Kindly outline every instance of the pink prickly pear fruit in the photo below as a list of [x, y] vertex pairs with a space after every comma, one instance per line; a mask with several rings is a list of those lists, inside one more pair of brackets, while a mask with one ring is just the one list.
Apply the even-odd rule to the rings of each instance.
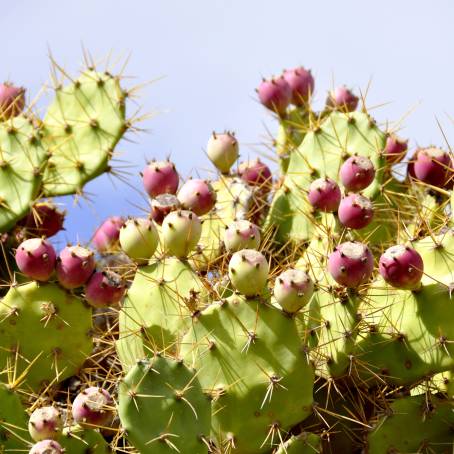
[[239, 157], [239, 147], [238, 142], [233, 133], [228, 132], [224, 133], [219, 133], [213, 132], [213, 133], [208, 142], [206, 151], [209, 158], [218, 170], [223, 174], [228, 174], [232, 166]]
[[367, 246], [358, 242], [344, 242], [335, 248], [328, 258], [328, 271], [336, 282], [341, 285], [350, 288], [355, 288], [368, 281], [372, 274], [374, 267], [373, 257], [371, 252]]
[[54, 204], [47, 202], [41, 202], [34, 205], [31, 211], [20, 224], [24, 225], [26, 228], [28, 233], [34, 236], [39, 237], [45, 236], [46, 237], [51, 237], [53, 236], [63, 229], [63, 225], [65, 217], [65, 212], [60, 212]]
[[224, 244], [228, 252], [236, 252], [243, 249], [256, 249], [259, 247], [261, 238], [258, 226], [246, 220], [239, 220], [230, 224], [226, 229], [224, 235]]
[[368, 187], [373, 181], [375, 177], [375, 169], [370, 159], [364, 156], [352, 156], [345, 161], [341, 166], [339, 174], [341, 182], [347, 191], [358, 192]]
[[165, 217], [171, 212], [179, 209], [181, 205], [178, 199], [175, 195], [171, 194], [161, 194], [152, 199], [151, 204], [151, 217], [157, 224], [161, 225]]
[[54, 248], [47, 240], [38, 238], [33, 238], [23, 241], [17, 248], [15, 257], [18, 268], [23, 274], [32, 279], [39, 281], [48, 281], [54, 271], [56, 260], [56, 254]]
[[356, 110], [359, 100], [359, 98], [353, 94], [354, 93], [345, 86], [340, 86], [329, 92], [328, 97], [326, 103], [327, 107], [338, 110], [350, 112]]
[[53, 440], [42, 440], [33, 445], [30, 450], [28, 454], [62, 454], [66, 451], [62, 447], [57, 441]]
[[57, 260], [56, 272], [57, 278], [61, 286], [67, 289], [72, 289], [77, 288], [85, 284], [93, 273], [96, 265], [93, 251], [79, 246], [67, 246], [61, 251]]
[[260, 102], [267, 108], [280, 116], [285, 116], [286, 110], [292, 99], [292, 90], [290, 86], [283, 76], [278, 77], [270, 80], [263, 79], [257, 90]]
[[374, 215], [373, 205], [368, 198], [359, 194], [350, 194], [342, 199], [339, 205], [338, 214], [339, 221], [346, 227], [353, 229], [360, 229], [364, 228], [372, 222]]
[[430, 147], [417, 150], [408, 165], [408, 175], [424, 183], [437, 187], [444, 187], [447, 182], [452, 176], [453, 170], [451, 157], [449, 153], [441, 149], [434, 147]]
[[179, 183], [179, 176], [173, 163], [169, 161], [159, 161], [161, 162], [151, 161], [143, 171], [141, 175], [142, 175], [143, 184], [146, 191], [150, 197], [155, 197], [161, 194], [176, 194]]
[[109, 250], [114, 248], [118, 241], [121, 227], [124, 225], [125, 220], [121, 217], [115, 217], [117, 216], [106, 219], [96, 231], [92, 239], [93, 244], [99, 252], [105, 252]]
[[196, 214], [190, 211], [184, 210], [178, 210], [168, 214], [164, 220], [162, 226], [162, 237], [164, 241], [165, 248], [170, 254], [180, 258], [186, 258], [191, 251], [195, 249], [200, 238], [202, 229], [200, 220]]
[[75, 422], [83, 427], [104, 427], [112, 422], [114, 415], [114, 403], [112, 398], [108, 391], [98, 387], [89, 387], [77, 395], [72, 404], [72, 415]]
[[115, 305], [120, 302], [125, 292], [125, 287], [120, 276], [112, 271], [104, 271], [100, 272], [95, 272], [88, 281], [85, 286], [85, 299], [90, 305], [96, 308], [108, 307]]
[[25, 104], [25, 89], [22, 87], [16, 87], [8, 83], [3, 83], [5, 84], [0, 84], [0, 120], [4, 121], [17, 116], [23, 111]]
[[314, 286], [312, 280], [304, 271], [295, 269], [289, 269], [280, 274], [275, 281], [274, 292], [273, 292], [277, 302], [286, 313], [294, 313], [298, 311], [308, 303], [312, 296], [314, 290]]
[[284, 71], [283, 76], [289, 85], [292, 91], [292, 98], [291, 103], [297, 106], [302, 106], [306, 104], [310, 98], [314, 91], [315, 82], [310, 70], [307, 70], [303, 67], [300, 67]]
[[424, 272], [424, 265], [423, 260], [419, 253], [414, 249], [410, 247], [402, 245], [396, 245], [387, 249], [381, 256], [379, 262], [379, 271], [381, 275], [387, 283], [396, 288], [403, 289], [414, 290], [418, 288]]
[[120, 235], [119, 239], [122, 250], [133, 260], [139, 263], [146, 263], [154, 254], [157, 248], [159, 240], [159, 234], [152, 220], [141, 218], [136, 218], [134, 219], [129, 219], [120, 230]]
[[408, 149], [408, 140], [401, 139], [396, 136], [391, 134], [387, 138], [384, 150], [384, 154], [389, 164], [395, 164], [401, 161], [405, 156]]
[[242, 180], [251, 186], [258, 187], [262, 192], [267, 193], [271, 190], [272, 182], [272, 174], [270, 168], [258, 158], [253, 161], [247, 161], [243, 162], [239, 165], [238, 172]]
[[201, 179], [190, 179], [179, 190], [177, 197], [181, 204], [184, 208], [193, 212], [199, 216], [206, 214], [213, 208], [216, 202], [216, 193], [210, 183]]
[[63, 421], [61, 412], [54, 407], [50, 406], [38, 408], [31, 415], [29, 421], [28, 428], [30, 435], [34, 441], [57, 439], [61, 434], [63, 427]]
[[326, 212], [333, 212], [337, 211], [341, 200], [341, 192], [337, 183], [333, 180], [327, 177], [314, 180], [309, 187], [308, 198], [311, 205], [316, 209]]
[[229, 263], [229, 277], [232, 284], [236, 290], [247, 297], [251, 297], [259, 295], [263, 292], [267, 282], [269, 270], [268, 262], [263, 254], [253, 249], [244, 249], [233, 254]]

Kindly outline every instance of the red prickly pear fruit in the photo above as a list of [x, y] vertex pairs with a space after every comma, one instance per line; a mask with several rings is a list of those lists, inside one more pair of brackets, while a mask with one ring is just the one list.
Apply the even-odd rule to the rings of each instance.
[[223, 174], [228, 174], [232, 166], [239, 157], [239, 147], [238, 142], [233, 133], [228, 132], [224, 133], [219, 133], [213, 132], [213, 133], [208, 142], [206, 151], [209, 158], [218, 170]]
[[243, 181], [252, 186], [258, 187], [262, 192], [267, 193], [271, 190], [272, 180], [272, 175], [271, 171], [267, 165], [262, 162], [258, 157], [255, 161], [247, 161], [243, 162], [239, 165], [238, 172], [239, 175]]
[[185, 258], [196, 247], [201, 235], [201, 224], [200, 220], [196, 214], [190, 211], [184, 210], [178, 210], [168, 214], [164, 220], [162, 226], [162, 237], [164, 241], [165, 248], [170, 254], [180, 258]]
[[449, 153], [441, 149], [432, 147], [417, 150], [409, 162], [407, 171], [409, 176], [424, 183], [437, 187], [444, 187], [448, 181], [452, 176], [453, 170], [451, 157]]
[[314, 88], [315, 82], [310, 70], [307, 70], [303, 67], [300, 67], [284, 71], [283, 76], [289, 85], [292, 91], [292, 98], [291, 102], [296, 106], [304, 106], [308, 101], [314, 92]]
[[347, 191], [358, 192], [368, 187], [373, 181], [375, 177], [375, 170], [373, 164], [369, 158], [362, 156], [352, 156], [345, 161], [341, 166], [339, 174], [341, 182]]
[[120, 276], [112, 271], [104, 271], [100, 272], [95, 272], [88, 281], [85, 286], [85, 298], [88, 303], [95, 308], [107, 307], [115, 305], [120, 302], [125, 292], [125, 287]]
[[114, 403], [112, 398], [108, 391], [98, 387], [89, 387], [77, 395], [72, 404], [72, 415], [75, 422], [83, 427], [89, 427], [93, 428], [98, 427], [104, 427], [112, 422], [114, 414]]
[[77, 288], [85, 284], [93, 273], [96, 265], [93, 251], [79, 246], [67, 246], [61, 251], [57, 260], [56, 272], [57, 278], [61, 286], [67, 289], [72, 289]]
[[55, 439], [59, 437], [63, 428], [63, 421], [61, 412], [52, 406], [46, 406], [48, 407], [37, 408], [31, 415], [29, 421], [28, 428], [30, 435], [34, 441], [37, 441]]
[[32, 279], [39, 281], [48, 281], [54, 271], [56, 260], [56, 254], [54, 248], [47, 240], [38, 238], [33, 238], [24, 241], [17, 248], [15, 257], [18, 268], [23, 274]]
[[314, 286], [312, 280], [304, 271], [295, 269], [289, 269], [280, 274], [275, 281], [274, 292], [273, 292], [277, 302], [286, 313], [295, 313], [308, 303], [312, 296], [314, 290]]
[[239, 220], [230, 224], [226, 229], [224, 235], [224, 244], [228, 252], [235, 252], [244, 249], [257, 249], [260, 244], [260, 230], [258, 226], [246, 220]]
[[155, 197], [161, 194], [176, 194], [179, 183], [179, 176], [173, 163], [169, 161], [162, 161], [158, 162], [154, 161], [149, 163], [142, 173], [142, 179], [145, 190], [150, 197]]
[[193, 212], [199, 216], [206, 214], [213, 208], [216, 202], [216, 194], [210, 183], [201, 179], [190, 179], [179, 190], [177, 197], [181, 204], [184, 208]]
[[342, 199], [339, 205], [338, 214], [339, 221], [346, 227], [353, 229], [360, 229], [364, 228], [372, 222], [374, 214], [373, 205], [369, 199], [359, 194], [350, 194]]
[[263, 79], [257, 90], [260, 102], [267, 108], [280, 116], [285, 116], [286, 110], [292, 99], [292, 90], [290, 86], [283, 76], [278, 77], [270, 80]]
[[355, 288], [368, 281], [372, 274], [374, 267], [373, 257], [371, 252], [367, 246], [358, 242], [344, 242], [335, 248], [328, 258], [328, 271], [336, 282], [341, 285], [350, 288]]
[[32, 446], [28, 454], [62, 454], [66, 451], [62, 447], [57, 441], [53, 440], [42, 440]]
[[387, 249], [381, 256], [379, 262], [379, 271], [384, 280], [393, 287], [401, 289], [414, 290], [418, 288], [424, 272], [424, 265], [422, 257], [415, 249], [401, 245], [396, 245]]
[[19, 224], [25, 226], [27, 230], [27, 232], [33, 236], [40, 237], [44, 236], [49, 237], [53, 236], [63, 229], [63, 225], [65, 217], [65, 212], [60, 212], [54, 204], [47, 202], [41, 202], [34, 205], [31, 211]]
[[311, 205], [316, 209], [326, 212], [337, 212], [341, 198], [341, 192], [337, 183], [333, 180], [327, 177], [314, 180], [309, 187], [308, 198]]
[[8, 83], [3, 83], [5, 84], [0, 84], [0, 120], [4, 121], [17, 116], [23, 111], [25, 104], [25, 89], [22, 87], [16, 87]]
[[353, 94], [354, 93], [345, 86], [340, 86], [329, 92], [328, 97], [326, 103], [327, 107], [338, 110], [350, 112], [356, 110], [359, 100], [359, 98]]
[[113, 248], [117, 244], [119, 237], [121, 227], [124, 225], [125, 221], [122, 217], [111, 217], [106, 219], [96, 231], [92, 239], [93, 244], [99, 252], [105, 252]]
[[232, 284], [236, 290], [247, 297], [251, 297], [259, 295], [263, 292], [267, 282], [269, 270], [269, 265], [264, 255], [257, 251], [252, 249], [244, 249], [233, 254], [229, 263], [229, 277]]
[[151, 217], [157, 224], [161, 225], [164, 219], [170, 212], [175, 211], [180, 208], [181, 204], [176, 196], [172, 194], [161, 194], [152, 199], [151, 204]]
[[145, 263], [152, 257], [156, 250], [159, 242], [159, 234], [152, 220], [143, 218], [136, 218], [134, 219], [129, 219], [121, 229], [119, 239], [122, 250], [133, 260], [134, 260], [140, 264]]
[[384, 150], [384, 154], [389, 164], [395, 164], [401, 161], [405, 156], [408, 149], [408, 140], [401, 139], [396, 136], [391, 134], [387, 138]]

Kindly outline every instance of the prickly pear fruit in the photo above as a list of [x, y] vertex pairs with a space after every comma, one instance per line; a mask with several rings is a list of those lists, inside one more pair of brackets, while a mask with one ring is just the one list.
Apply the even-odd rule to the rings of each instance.
[[4, 121], [17, 116], [23, 111], [25, 104], [25, 89], [21, 87], [16, 87], [8, 83], [0, 84], [0, 121]]
[[373, 164], [369, 158], [364, 156], [352, 156], [345, 161], [341, 166], [339, 174], [341, 182], [347, 191], [356, 192], [360, 191], [368, 187], [373, 182], [375, 175], [375, 170]]
[[31, 211], [20, 224], [25, 226], [29, 235], [39, 237], [49, 237], [53, 236], [61, 230], [62, 230], [65, 217], [65, 213], [58, 210], [54, 204], [47, 202], [41, 202], [34, 205]]
[[362, 229], [372, 222], [374, 213], [373, 206], [370, 200], [366, 197], [359, 194], [350, 194], [342, 199], [339, 205], [338, 214], [339, 221], [346, 227], [353, 229]]
[[216, 194], [211, 184], [205, 180], [199, 179], [190, 179], [180, 189], [177, 196], [181, 204], [184, 208], [193, 212], [197, 215], [201, 216], [209, 212], [214, 206], [216, 202]]
[[224, 174], [228, 174], [232, 166], [238, 158], [239, 154], [239, 147], [238, 142], [233, 133], [228, 132], [224, 133], [219, 133], [213, 132], [213, 133], [208, 142], [206, 152], [209, 158], [219, 171]]
[[267, 193], [271, 188], [272, 179], [272, 175], [271, 171], [267, 165], [262, 162], [258, 157], [255, 161], [248, 161], [242, 162], [239, 166], [238, 172], [243, 181], [252, 186], [258, 187], [262, 192]]
[[267, 282], [269, 269], [268, 263], [264, 255], [257, 251], [252, 249], [244, 249], [233, 254], [229, 263], [229, 277], [235, 289], [245, 296], [250, 297], [258, 295], [262, 293]]
[[244, 249], [257, 249], [260, 244], [260, 230], [256, 225], [246, 220], [238, 220], [230, 224], [226, 229], [224, 235], [224, 244], [228, 252], [235, 252]]
[[302, 106], [307, 103], [314, 91], [314, 79], [312, 75], [310, 70], [307, 70], [303, 67], [299, 67], [293, 69], [284, 71], [283, 76], [289, 85], [292, 91], [292, 96], [291, 103], [297, 106]]
[[64, 451], [60, 444], [54, 440], [43, 440], [33, 445], [28, 454], [63, 454]]
[[121, 229], [119, 239], [122, 250], [132, 259], [140, 263], [146, 263], [153, 255], [158, 247], [159, 237], [158, 232], [152, 220], [141, 218], [134, 218], [127, 221]]
[[290, 86], [283, 76], [269, 80], [263, 79], [257, 90], [260, 102], [267, 108], [280, 116], [284, 116], [287, 108], [291, 101], [292, 97], [292, 90]]
[[177, 197], [173, 194], [161, 194], [152, 199], [151, 204], [151, 217], [156, 224], [162, 225], [162, 223], [167, 214], [180, 208], [181, 205]]
[[314, 180], [310, 185], [308, 195], [309, 203], [315, 208], [327, 212], [333, 212], [337, 211], [341, 200], [341, 192], [337, 183], [333, 180], [327, 177]]
[[326, 103], [327, 107], [330, 107], [334, 109], [344, 111], [351, 112], [356, 110], [359, 100], [360, 99], [351, 92], [346, 86], [341, 86], [329, 92], [328, 97]]
[[81, 286], [85, 284], [93, 273], [96, 265], [93, 252], [80, 246], [67, 246], [61, 251], [57, 260], [56, 272], [57, 278], [61, 286], [68, 289], [73, 289]]
[[165, 218], [162, 225], [162, 235], [166, 249], [171, 254], [183, 259], [196, 247], [201, 235], [201, 222], [197, 215], [191, 211], [183, 210], [180, 210], [169, 213]]
[[276, 279], [274, 289], [274, 296], [277, 302], [285, 312], [294, 313], [298, 311], [309, 302], [312, 296], [314, 288], [312, 280], [304, 271], [295, 269], [289, 269], [280, 274]]
[[408, 148], [408, 140], [403, 140], [392, 134], [387, 137], [386, 144], [384, 150], [384, 154], [386, 158], [388, 163], [393, 164], [400, 162], [404, 158]]
[[387, 249], [381, 256], [379, 262], [379, 272], [387, 283], [396, 288], [413, 290], [418, 288], [424, 272], [424, 264], [421, 255], [414, 249], [410, 247], [401, 245], [396, 245]]
[[114, 402], [109, 392], [104, 389], [97, 387], [89, 387], [77, 395], [72, 404], [72, 415], [75, 422], [81, 426], [96, 427], [101, 427], [106, 426], [112, 421], [114, 413]]
[[94, 307], [105, 307], [117, 304], [122, 298], [125, 292], [125, 287], [120, 276], [112, 271], [104, 271], [100, 272], [95, 272], [88, 281], [85, 287], [85, 298], [90, 305]]
[[328, 258], [328, 271], [336, 282], [341, 285], [350, 288], [355, 288], [364, 283], [369, 279], [372, 274], [374, 267], [373, 257], [371, 252], [367, 246], [358, 242], [344, 242], [335, 248]]
[[63, 428], [63, 419], [60, 411], [54, 407], [50, 406], [38, 408], [30, 416], [28, 427], [30, 435], [35, 442], [43, 440], [57, 439], [60, 435]]
[[443, 187], [451, 176], [453, 171], [451, 157], [448, 152], [438, 148], [432, 147], [417, 150], [408, 165], [408, 175], [427, 184], [438, 187]]
[[104, 252], [114, 247], [118, 240], [121, 228], [124, 224], [124, 219], [120, 217], [109, 217], [111, 218], [106, 219], [96, 231], [92, 239], [93, 244], [99, 252]]
[[159, 162], [153, 161], [143, 170], [142, 175], [143, 184], [146, 191], [150, 197], [155, 197], [161, 194], [176, 194], [179, 183], [179, 177], [174, 164], [169, 161], [161, 161]]
[[32, 279], [39, 281], [47, 281], [54, 271], [56, 259], [56, 254], [54, 248], [47, 240], [38, 238], [33, 238], [24, 241], [18, 246], [15, 257], [18, 268], [23, 274]]

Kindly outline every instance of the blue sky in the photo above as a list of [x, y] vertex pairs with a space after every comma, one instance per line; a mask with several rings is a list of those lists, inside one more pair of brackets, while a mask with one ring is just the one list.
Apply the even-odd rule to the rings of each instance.
[[[397, 120], [410, 111], [400, 135], [410, 138], [410, 146], [434, 144], [445, 145], [435, 118], [440, 120], [448, 140], [453, 134], [454, 101], [453, 80], [454, 71], [452, 26], [454, 3], [448, 0], [439, 0], [430, 5], [426, 1], [410, 0], [370, 2], [347, 0], [339, 1], [253, 0], [122, 0], [32, 1], [17, 0], [3, 3], [0, 19], [3, 40], [1, 77], [26, 86], [31, 97], [37, 93], [41, 84], [48, 80], [49, 61], [47, 55], [50, 47], [55, 59], [74, 73], [82, 61], [81, 43], [96, 57], [103, 57], [110, 51], [117, 56], [131, 54], [127, 74], [135, 77], [126, 81], [127, 85], [160, 79], [144, 89], [140, 101], [144, 112], [158, 112], [156, 116], [144, 125], [149, 131], [133, 138], [137, 143], [121, 142], [118, 149], [132, 166], [130, 180], [132, 186], [142, 188], [138, 172], [143, 166], [145, 157], [161, 159], [170, 154], [185, 177], [198, 168], [203, 172], [211, 167], [202, 151], [212, 130], [230, 129], [236, 131], [244, 158], [265, 150], [266, 128], [275, 129], [273, 118], [256, 102], [254, 90], [261, 77], [279, 73], [283, 68], [301, 65], [311, 68], [316, 80], [316, 105], [320, 106], [333, 82], [363, 89], [372, 80], [368, 98], [368, 106], [386, 105], [375, 110], [375, 116], [381, 122]], [[60, 240], [88, 239], [98, 223], [108, 215], [141, 213], [136, 205], [146, 206], [143, 200], [133, 189], [119, 182], [113, 187], [108, 177], [101, 177], [88, 185], [94, 205], [82, 204], [81, 208], [69, 206], [66, 229]]]

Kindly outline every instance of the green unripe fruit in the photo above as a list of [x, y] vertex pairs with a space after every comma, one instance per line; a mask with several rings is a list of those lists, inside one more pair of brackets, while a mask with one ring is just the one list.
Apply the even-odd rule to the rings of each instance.
[[295, 313], [308, 303], [312, 296], [314, 288], [313, 283], [309, 276], [303, 270], [289, 269], [278, 276], [275, 282], [274, 291], [274, 295], [278, 304], [288, 313]]
[[121, 247], [126, 254], [132, 259], [139, 263], [146, 263], [154, 254], [158, 246], [159, 238], [158, 232], [152, 220], [141, 218], [134, 218], [127, 221], [121, 229], [119, 238]]
[[257, 249], [260, 244], [260, 230], [256, 225], [246, 220], [240, 220], [234, 222], [229, 225], [224, 234], [224, 242], [226, 249], [230, 252], [235, 252], [244, 249]]

